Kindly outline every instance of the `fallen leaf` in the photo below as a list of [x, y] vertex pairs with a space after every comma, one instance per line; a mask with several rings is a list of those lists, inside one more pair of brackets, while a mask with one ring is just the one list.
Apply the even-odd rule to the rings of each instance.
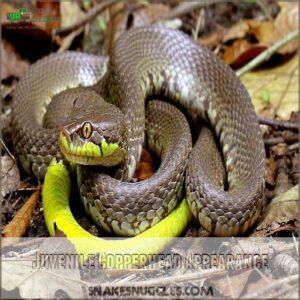
[[261, 236], [265, 236], [271, 231], [278, 230], [279, 227], [282, 226], [291, 221], [299, 219], [299, 185], [296, 185], [285, 193], [273, 198], [272, 202], [268, 206], [266, 211], [261, 221], [257, 226], [255, 236], [259, 231]]
[[222, 57], [226, 64], [230, 64], [232, 68], [236, 69], [244, 65], [248, 62], [250, 61], [266, 49], [266, 47], [257, 43], [258, 44], [253, 44], [249, 42], [245, 39], [238, 39], [231, 45], [233, 46], [228, 47], [223, 54]]
[[227, 30], [222, 39], [222, 42], [225, 43], [231, 40], [244, 38], [247, 34], [250, 28], [248, 23], [246, 20], [242, 20], [235, 24], [230, 28]]
[[136, 9], [123, 9], [121, 13], [117, 14], [115, 18], [110, 22], [108, 33], [111, 38], [105, 39], [108, 40], [108, 45], [106, 48], [108, 53], [110, 53], [111, 46], [118, 37], [125, 31], [130, 28], [142, 27], [150, 24], [161, 17], [165, 16], [169, 11], [170, 9], [168, 5], [157, 3], [158, 4], [153, 4], [143, 5]]
[[222, 40], [223, 36], [224, 36], [225, 32], [224, 28], [220, 26], [217, 26], [216, 30], [215, 30], [210, 34], [206, 36], [201, 36], [198, 40], [200, 44], [212, 49], [216, 48]]
[[276, 162], [273, 155], [266, 161], [267, 169], [266, 181], [270, 186], [274, 186], [275, 184], [276, 167]]
[[166, 15], [170, 10], [170, 6], [158, 3], [157, 4], [153, 4], [145, 6], [142, 8], [136, 11], [133, 16], [133, 27], [139, 27], [151, 24], [154, 21]]
[[[11, 291], [18, 288], [23, 299], [40, 298], [44, 298], [51, 299], [56, 298], [55, 294], [58, 290], [62, 290], [69, 295], [69, 298], [77, 298], [81, 299], [85, 298], [83, 294], [82, 286], [80, 283], [80, 277], [79, 268], [66, 263], [66, 268], [62, 264], [62, 255], [66, 254], [66, 259], [72, 256], [76, 258], [74, 248], [68, 240], [63, 238], [49, 238], [44, 241], [40, 248], [40, 254], [45, 255], [38, 260], [38, 255], [22, 257], [2, 257], [2, 288], [7, 291]], [[46, 266], [42, 266], [44, 262]], [[57, 263], [55, 265], [55, 258]]]
[[76, 22], [81, 18], [84, 16], [84, 12], [80, 9], [79, 4], [78, 2], [72, 1], [61, 1], [60, 4], [61, 24], [62, 27], [67, 27], [74, 24]]
[[1, 179], [1, 193], [4, 198], [7, 194], [8, 194], [14, 191], [19, 187], [20, 183], [20, 175], [18, 167], [16, 163], [10, 156], [6, 155], [5, 155], [1, 157], [1, 169], [0, 173]]
[[30, 221], [35, 209], [35, 207], [40, 195], [40, 191], [36, 191], [36, 192], [32, 194], [28, 200], [25, 203], [19, 210], [14, 217], [11, 222], [7, 224], [4, 228], [2, 232], [2, 237], [22, 237], [28, 229]]
[[153, 160], [151, 155], [149, 151], [143, 148], [140, 161], [135, 173], [134, 177], [136, 177], [138, 182], [139, 181], [145, 180], [151, 177], [154, 173]]
[[295, 257], [294, 253], [278, 253], [274, 259], [274, 268], [277, 272], [281, 273], [286, 274], [289, 276], [294, 275], [299, 273], [299, 266], [297, 257]]
[[213, 279], [211, 280], [215, 287], [222, 296], [231, 298], [232, 299], [238, 299], [241, 295], [247, 284], [249, 277], [253, 271], [254, 270], [247, 270], [240, 272], [235, 272], [238, 273], [231, 276], [226, 276], [226, 278], [223, 277], [218, 279]]
[[288, 120], [293, 111], [298, 111], [298, 55], [296, 55], [286, 63], [280, 66], [266, 70], [256, 71], [246, 73], [241, 79], [249, 93], [251, 97], [257, 114], [260, 114], [265, 108], [266, 104], [261, 94], [263, 90], [268, 90], [269, 105], [273, 106], [269, 113], [269, 117], [273, 118], [275, 113], [280, 119]]
[[53, 29], [57, 29], [61, 27], [60, 6], [61, 4], [66, 2], [52, 1], [44, 1], [38, 0], [40, 1], [36, 1], [36, 8], [33, 13], [33, 18], [38, 21], [33, 22], [33, 23], [49, 33], [51, 35]]
[[[299, 181], [299, 155], [298, 150], [296, 154], [295, 152], [291, 159], [291, 162], [292, 166], [290, 171], [290, 175], [292, 179], [294, 184], [298, 183]], [[300, 146], [297, 146], [297, 151], [299, 147]]]
[[[281, 10], [274, 21], [268, 21], [260, 22], [253, 20], [247, 21], [249, 28], [249, 33], [252, 33], [260, 43], [268, 47], [272, 45], [281, 39], [285, 37], [288, 33], [292, 32], [298, 28], [298, 2], [279, 2], [280, 7], [281, 5]], [[296, 39], [288, 44], [277, 51], [277, 53], [283, 54], [292, 53], [298, 48], [299, 44], [299, 40]]]
[[1, 24], [2, 24], [8, 21], [8, 14], [15, 11], [18, 11], [18, 9], [10, 3], [4, 2], [2, 3], [1, 4]]
[[[299, 12], [299, 4], [297, 1], [293, 2], [289, 2], [279, 1], [279, 5], [281, 6], [281, 11], [277, 17], [274, 23], [274, 25], [277, 30], [277, 32], [279, 32], [281, 37], [283, 37], [287, 34], [293, 31], [298, 29], [299, 23], [298, 24]], [[287, 45], [278, 50], [278, 53], [283, 54], [294, 52], [299, 46], [299, 39], [295, 40]]]
[[[245, 64], [264, 50], [271, 46], [287, 35], [288, 33], [292, 32], [298, 28], [298, 3], [293, 2], [289, 3], [281, 4], [281, 10], [274, 21], [272, 20], [261, 22], [254, 19], [243, 20], [232, 26], [224, 35], [222, 39], [223, 43], [234, 40], [233, 44], [225, 50], [222, 56], [225, 62], [235, 68], [239, 67]], [[295, 52], [299, 45], [299, 39], [296, 39], [290, 43], [276, 51], [278, 53], [283, 55], [288, 54]], [[257, 42], [250, 42], [245, 38], [251, 36], [251, 35], [256, 37]]]
[[[247, 284], [246, 289], [245, 295], [258, 292], [260, 290], [266, 287], [266, 285], [272, 284], [272, 283], [276, 281], [276, 280], [269, 276], [262, 276], [260, 272], [259, 274], [256, 270], [256, 272], [253, 272], [251, 277], [249, 279], [250, 282]], [[243, 298], [243, 295], [240, 297]]]
[[2, 80], [12, 76], [20, 78], [29, 67], [29, 63], [26, 61], [21, 59], [19, 54], [17, 52], [13, 45], [4, 40], [2, 40], [1, 47], [1, 59], [2, 63], [1, 74]]
[[56, 39], [61, 46], [60, 47], [57, 52], [62, 52], [68, 50], [76, 37], [80, 35], [83, 31], [84, 29], [85, 28], [81, 27], [76, 30], [72, 31], [71, 33], [64, 37], [63, 38], [57, 37], [57, 39]]
[[[278, 41], [283, 38], [289, 33], [297, 30], [298, 26], [298, 2], [285, 2], [281, 1], [278, 4], [281, 6], [281, 10], [274, 21], [268, 21], [260, 22], [256, 20], [249, 20], [241, 21], [248, 25], [249, 34], [253, 34], [259, 42], [263, 45], [268, 47], [272, 45]], [[299, 44], [299, 40], [294, 40], [287, 45], [277, 50], [277, 53], [283, 54], [292, 53], [298, 48]], [[245, 31], [246, 29], [246, 25], [244, 25]]]

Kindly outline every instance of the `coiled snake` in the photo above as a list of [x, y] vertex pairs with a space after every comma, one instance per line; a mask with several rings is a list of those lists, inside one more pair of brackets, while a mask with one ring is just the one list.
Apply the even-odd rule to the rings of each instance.
[[[34, 64], [17, 86], [13, 108], [13, 142], [21, 163], [26, 171], [42, 178], [53, 156], [62, 159], [58, 143], [58, 132], [56, 128], [43, 128], [42, 124], [51, 127], [43, 117], [54, 94], [66, 101], [57, 105], [63, 116], [68, 102], [76, 110], [68, 113], [70, 119], [56, 122], [65, 124], [60, 131], [60, 140], [62, 151], [69, 158], [74, 158], [77, 163], [88, 164], [95, 159], [107, 166], [117, 164], [126, 156], [119, 175], [125, 182], [132, 178], [141, 154], [145, 125], [145, 100], [154, 97], [164, 98], [199, 116], [209, 126], [203, 128], [188, 160], [185, 180], [188, 203], [194, 215], [207, 230], [216, 235], [226, 236], [244, 233], [256, 220], [263, 204], [264, 174], [264, 147], [260, 130], [250, 98], [246, 90], [232, 70], [208, 50], [200, 46], [181, 32], [156, 25], [130, 30], [122, 35], [115, 43], [110, 59], [84, 54], [76, 53], [64, 53], [51, 55]], [[163, 156], [160, 171], [146, 182], [135, 183], [121, 182], [88, 166], [79, 166], [78, 179], [82, 199], [86, 209], [96, 222], [108, 230], [124, 235], [135, 235], [152, 226], [167, 215], [176, 205], [180, 192], [187, 160], [182, 158], [189, 153], [190, 139], [186, 133], [172, 146], [182, 150], [166, 160], [168, 149], [168, 136], [175, 133], [174, 123], [168, 127], [168, 122], [175, 118], [179, 128], [185, 122], [183, 116], [177, 117], [175, 109], [155, 101], [148, 110], [148, 129], [151, 147]], [[119, 107], [119, 111], [111, 108], [111, 104], [103, 103], [97, 93]], [[163, 110], [170, 111], [162, 129], [158, 121], [165, 114]], [[108, 112], [99, 122], [98, 108]], [[71, 89], [68, 97], [63, 95], [65, 89]], [[115, 156], [116, 163], [110, 162], [109, 155]], [[151, 137], [151, 127], [157, 127]], [[91, 100], [91, 109], [86, 108]], [[86, 155], [91, 156], [86, 160], [82, 157]], [[163, 137], [157, 138], [157, 132]]]

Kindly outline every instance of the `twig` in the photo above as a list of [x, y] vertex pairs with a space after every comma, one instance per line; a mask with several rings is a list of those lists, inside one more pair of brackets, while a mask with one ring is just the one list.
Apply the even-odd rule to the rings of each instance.
[[16, 160], [14, 156], [10, 151], [2, 139], [1, 137], [0, 140], [1, 138], [1, 143], [3, 147], [8, 154], [14, 162], [15, 164], [16, 162]]
[[201, 9], [198, 16], [196, 24], [196, 28], [192, 30], [192, 31], [193, 38], [196, 42], [200, 31], [200, 30], [202, 31], [205, 26], [205, 13], [204, 9]]
[[179, 5], [170, 11], [168, 14], [161, 18], [153, 20], [156, 22], [159, 20], [165, 20], [177, 18], [181, 17], [187, 14], [196, 9], [213, 4], [228, 2], [234, 3], [238, 1], [234, 0], [230, 1], [218, 0], [204, 0], [200, 1], [197, 1], [187, 2], [183, 4]]
[[256, 292], [249, 294], [243, 295], [243, 298], [248, 298], [252, 299], [259, 298], [265, 296], [267, 295], [265, 294], [272, 292], [276, 289], [276, 290], [281, 289], [284, 285], [285, 289], [288, 284], [292, 284], [296, 282], [298, 282], [298, 274], [296, 274], [282, 279], [268, 285], [264, 288]]
[[[9, 245], [2, 245], [3, 248], [9, 246], [10, 248], [17, 249], [22, 249], [33, 246], [40, 246], [40, 244], [47, 238], [42, 237], [36, 238], [31, 238], [25, 237], [27, 238], [21, 238], [20, 240], [17, 238], [8, 238], [14, 241]], [[3, 255], [3, 252], [2, 253]]]
[[296, 66], [290, 73], [289, 71], [289, 76], [287, 84], [285, 84], [285, 86], [280, 98], [275, 108], [274, 109], [273, 115], [275, 116], [285, 97], [291, 84], [292, 80], [294, 77], [295, 72], [298, 71], [298, 66]]
[[266, 1], [262, 0], [258, 0], [256, 3], [258, 4], [263, 12], [269, 20], [272, 20], [272, 17], [268, 9], [268, 4], [264, 2]]
[[266, 50], [264, 51], [239, 70], [236, 71], [236, 76], [240, 77], [246, 73], [253, 69], [266, 60], [270, 58], [270, 56], [276, 52], [276, 51], [295, 39], [299, 36], [299, 30], [295, 30], [287, 35], [282, 39], [277, 42], [272, 46]]
[[91, 9], [77, 22], [70, 26], [60, 29], [57, 30], [53, 33], [56, 35], [66, 35], [70, 33], [74, 30], [76, 30], [87, 23], [94, 18], [104, 10], [108, 8], [110, 6], [116, 3], [122, 1], [120, 0], [108, 0], [98, 4]]
[[135, 287], [140, 286], [164, 285], [167, 285], [176, 283], [189, 281], [194, 280], [198, 280], [203, 278], [210, 277], [217, 275], [223, 275], [228, 273], [228, 270], [224, 269], [216, 268], [210, 268], [212, 269], [203, 270], [196, 272], [179, 275], [165, 277], [155, 278], [149, 280], [145, 280], [133, 282], [132, 281], [128, 282], [122, 282], [120, 285], [118, 282], [101, 284], [102, 287], [109, 287], [118, 284], [118, 286], [131, 286]]
[[299, 142], [297, 142], [288, 146], [288, 151], [293, 151], [299, 148]]
[[299, 126], [298, 124], [286, 121], [282, 121], [266, 118], [259, 116], [258, 115], [258, 120], [260, 124], [262, 124], [270, 126], [274, 126], [285, 129], [289, 130], [298, 131], [299, 131]]
[[278, 144], [283, 143], [287, 143], [289, 144], [297, 142], [299, 138], [297, 134], [293, 135], [292, 135], [281, 137], [276, 137], [272, 138], [264, 139], [264, 144], [269, 146]]
[[30, 187], [20, 188], [15, 191], [19, 192], [24, 192], [35, 191], [40, 190], [41, 187], [39, 186], [37, 187]]

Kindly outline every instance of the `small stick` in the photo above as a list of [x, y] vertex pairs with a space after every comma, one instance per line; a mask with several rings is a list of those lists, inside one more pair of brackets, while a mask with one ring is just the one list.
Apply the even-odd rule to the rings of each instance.
[[268, 9], [268, 4], [263, 0], [257, 0], [257, 4], [259, 5], [261, 9], [268, 19], [268, 20], [272, 20], [272, 17]]
[[297, 142], [293, 144], [288, 147], [288, 151], [293, 151], [299, 148], [299, 142]]
[[295, 39], [299, 36], [299, 30], [296, 30], [288, 34], [283, 38], [257, 56], [243, 67], [236, 71], [236, 76], [240, 77], [246, 73], [253, 69], [266, 60], [270, 58], [270, 56], [276, 52], [276, 51]]
[[269, 295], [267, 294], [275, 291], [273, 290], [278, 290], [283, 288], [290, 287], [287, 285], [292, 284], [298, 282], [298, 274], [283, 278], [274, 282], [259, 290], [253, 293], [243, 295], [243, 298], [251, 299], [263, 297], [267, 295]]
[[298, 131], [299, 131], [299, 126], [298, 124], [286, 121], [282, 121], [276, 120], [271, 119], [258, 116], [258, 120], [260, 124], [262, 124], [270, 126], [277, 127], [289, 130]]
[[287, 143], [289, 144], [298, 142], [299, 136], [295, 134], [296, 135], [293, 135], [285, 137], [276, 137], [272, 138], [264, 139], [264, 144], [270, 146], [282, 143]]
[[0, 140], [1, 138], [1, 143], [3, 147], [7, 153], [11, 158], [14, 162], [15, 164], [16, 162], [16, 160], [14, 156], [10, 151], [2, 139], [1, 137]]
[[25, 192], [32, 191], [36, 191], [40, 189], [40, 186], [36, 187], [31, 187], [19, 188], [15, 191], [20, 192]]
[[[181, 5], [177, 6], [173, 9], [166, 15], [165, 16], [154, 20], [153, 22], [156, 22], [160, 20], [165, 20], [177, 18], [181, 17], [199, 8], [213, 4], [222, 3], [225, 1], [223, 0], [203, 0], [201, 1], [187, 2], [183, 5]], [[233, 1], [226, 1], [229, 2], [238, 2], [235, 0], [231, 0]]]
[[108, 8], [110, 6], [116, 3], [122, 1], [120, 0], [108, 0], [104, 2], [101, 2], [88, 11], [85, 16], [84, 16], [77, 22], [70, 26], [56, 30], [53, 34], [63, 36], [70, 33], [74, 30], [76, 30], [84, 25], [94, 18], [104, 10]]

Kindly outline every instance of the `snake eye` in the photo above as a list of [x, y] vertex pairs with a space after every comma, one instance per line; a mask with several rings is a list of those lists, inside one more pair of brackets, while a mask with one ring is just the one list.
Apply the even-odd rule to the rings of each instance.
[[82, 133], [83, 137], [87, 139], [90, 138], [90, 137], [92, 133], [92, 126], [90, 122], [85, 122], [82, 127]]

